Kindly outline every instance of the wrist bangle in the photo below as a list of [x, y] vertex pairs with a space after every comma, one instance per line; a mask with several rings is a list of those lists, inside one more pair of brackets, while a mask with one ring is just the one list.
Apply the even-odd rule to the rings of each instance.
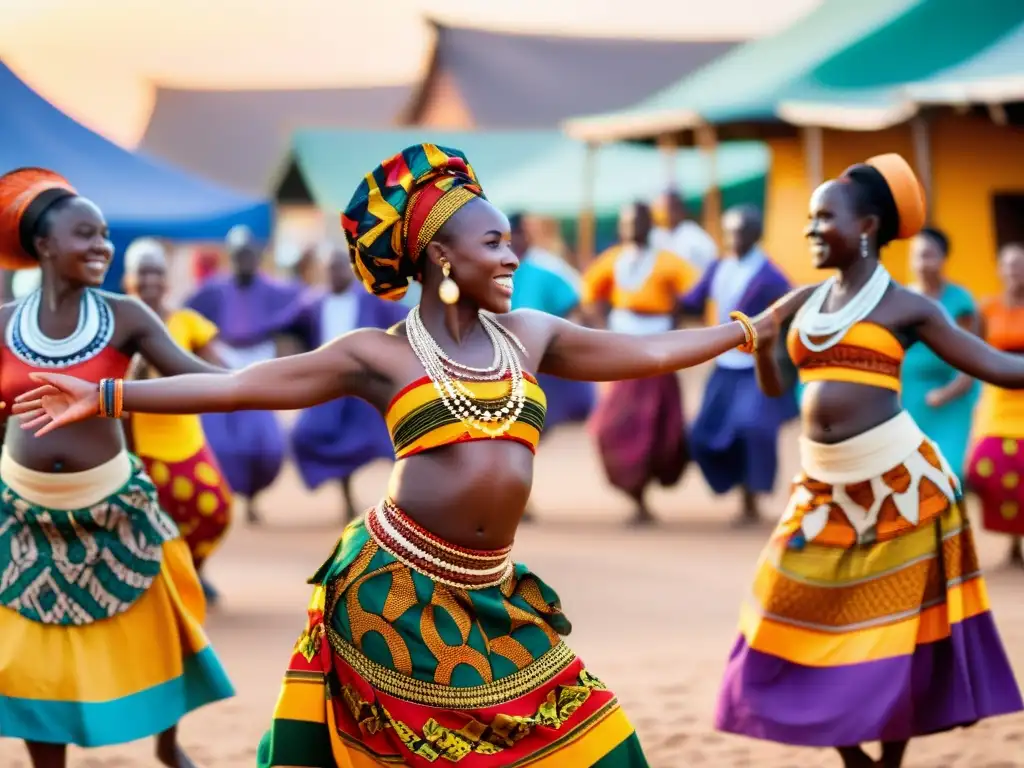
[[104, 378], [99, 381], [99, 416], [116, 419], [121, 417], [123, 406], [123, 379]]
[[748, 316], [741, 312], [734, 311], [729, 314], [729, 318], [740, 323], [743, 329], [745, 337], [745, 342], [737, 347], [738, 350], [747, 353], [752, 353], [757, 349], [758, 343], [758, 333], [751, 320]]

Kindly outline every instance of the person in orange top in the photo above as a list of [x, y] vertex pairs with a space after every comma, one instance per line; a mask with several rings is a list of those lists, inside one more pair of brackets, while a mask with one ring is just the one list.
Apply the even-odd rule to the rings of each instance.
[[[968, 486], [981, 499], [985, 529], [1011, 535], [1010, 564], [1024, 567], [1021, 539], [1024, 534], [1024, 412], [1024, 391], [1002, 389], [991, 385], [985, 385], [973, 425], [973, 445], [968, 465]], [[1004, 351], [1024, 354], [1024, 244], [1015, 243], [1004, 246], [999, 256], [999, 270], [1004, 294], [987, 302], [981, 308], [984, 337], [989, 344]]]
[[[202, 569], [208, 557], [220, 542], [230, 522], [232, 502], [232, 492], [205, 437], [200, 419], [197, 415], [164, 415], [135, 413], [125, 422], [133, 452], [141, 458], [156, 487], [161, 506], [175, 521], [188, 545], [208, 599], [212, 602], [217, 598], [216, 592], [202, 576]], [[170, 310], [165, 303], [167, 288], [167, 265], [163, 246], [155, 239], [145, 238], [131, 244], [126, 253], [125, 286], [164, 320], [171, 335], [177, 344], [215, 365], [222, 364], [213, 347], [218, 328], [195, 310], [188, 309]], [[135, 378], [158, 376], [137, 359], [134, 374]]]
[[[590, 420], [608, 482], [628, 495], [636, 503], [635, 523], [649, 523], [654, 519], [645, 502], [645, 491], [653, 480], [668, 487], [679, 481], [690, 458], [686, 442], [682, 391], [675, 371], [653, 377], [612, 382], [601, 398]], [[696, 284], [700, 274], [689, 264], [672, 253], [653, 249], [649, 243], [652, 227], [651, 209], [644, 203], [635, 203], [620, 212], [619, 227], [620, 244], [603, 252], [584, 274], [581, 303], [591, 321], [604, 322], [609, 330], [623, 333], [644, 334], [668, 331], [674, 327], [681, 298]]]

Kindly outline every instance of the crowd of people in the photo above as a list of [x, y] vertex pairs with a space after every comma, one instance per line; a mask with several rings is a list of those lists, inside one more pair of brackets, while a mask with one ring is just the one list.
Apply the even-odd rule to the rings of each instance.
[[[609, 483], [633, 500], [636, 524], [652, 523], [646, 490], [679, 482], [691, 459], [713, 492], [739, 495], [739, 525], [761, 520], [760, 502], [777, 481], [779, 428], [799, 414], [801, 472], [761, 560], [725, 672], [714, 723], [722, 731], [799, 746], [835, 748], [845, 766], [901, 766], [910, 739], [1024, 709], [1024, 702], [993, 622], [964, 504], [965, 487], [980, 496], [984, 526], [1011, 536], [1011, 562], [1021, 564], [1024, 404], [1024, 247], [1007, 245], [998, 259], [1005, 294], [981, 305], [943, 276], [950, 243], [927, 219], [922, 191], [908, 164], [896, 154], [871, 158], [814, 190], [806, 232], [814, 265], [833, 274], [820, 284], [794, 288], [763, 248], [760, 210], [744, 205], [724, 213], [722, 253], [674, 192], [621, 211], [617, 243], [577, 273], [523, 215], [506, 216], [489, 203], [468, 159], [460, 151], [427, 144], [409, 147], [366, 174], [341, 217], [347, 247], [328, 250], [324, 279], [278, 280], [261, 271], [261, 247], [243, 230], [229, 234], [230, 268], [220, 274], [205, 255], [196, 272], [199, 286], [182, 308], [168, 306], [168, 252], [157, 240], [136, 241], [126, 254], [125, 296], [99, 290], [113, 256], [102, 211], [51, 170], [21, 169], [0, 177], [0, 268], [41, 270], [40, 288], [1, 309], [0, 388], [7, 417], [0, 473], [0, 736], [24, 739], [35, 768], [64, 768], [67, 745], [102, 746], [155, 735], [157, 758], [173, 768], [194, 766], [177, 742], [177, 723], [186, 713], [234, 694], [202, 627], [207, 604], [218, 597], [202, 568], [230, 525], [233, 497], [243, 498], [249, 523], [260, 523], [258, 500], [291, 454], [307, 487], [337, 483], [345, 531], [312, 579], [313, 593], [258, 760], [264, 768], [432, 764], [465, 759], [474, 766], [646, 767], [641, 742], [614, 695], [562, 640], [572, 627], [553, 588], [511, 556], [518, 524], [544, 512], [527, 509], [541, 435], [561, 423], [588, 422]], [[352, 493], [352, 474], [378, 458], [396, 462], [386, 494], [365, 512]], [[678, 370], [714, 361], [695, 422], [686, 425]], [[913, 285], [897, 286], [881, 262], [885, 245], [911, 238]], [[295, 338], [302, 351], [278, 356], [280, 336]], [[129, 664], [124, 650], [135, 641], [149, 650]], [[290, 430], [278, 418], [283, 410], [302, 411]], [[867, 742], [882, 742], [880, 762], [863, 751]]]

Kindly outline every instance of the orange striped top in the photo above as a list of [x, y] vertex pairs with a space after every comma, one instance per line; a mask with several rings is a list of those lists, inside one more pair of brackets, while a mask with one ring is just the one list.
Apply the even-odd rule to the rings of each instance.
[[803, 383], [814, 381], [844, 381], [889, 389], [897, 392], [901, 390], [900, 374], [905, 351], [898, 339], [887, 329], [880, 325], [868, 322], [858, 322], [850, 328], [839, 343], [828, 349], [820, 352], [811, 351], [802, 343], [795, 322], [791, 328], [787, 340], [787, 350], [798, 371], [799, 380]]

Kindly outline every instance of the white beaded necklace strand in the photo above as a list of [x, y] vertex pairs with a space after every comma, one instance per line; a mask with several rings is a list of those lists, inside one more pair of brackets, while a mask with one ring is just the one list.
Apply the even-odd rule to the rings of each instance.
[[[821, 311], [825, 301], [838, 278], [834, 275], [820, 285], [807, 299], [796, 320], [800, 341], [811, 352], [822, 352], [838, 344], [853, 325], [865, 319], [879, 304], [891, 281], [891, 276], [880, 262], [870, 278], [845, 306], [834, 312], [826, 313]], [[824, 339], [817, 342], [812, 339]]]
[[[524, 376], [518, 352], [527, 353], [521, 342], [489, 313], [481, 311], [479, 315], [481, 325], [491, 341], [495, 354], [491, 365], [486, 368], [477, 368], [465, 365], [451, 359], [426, 329], [416, 305], [407, 318], [407, 335], [412, 348], [449, 412], [465, 425], [492, 437], [499, 437], [505, 434], [519, 418], [525, 403]], [[463, 384], [462, 380], [483, 381], [500, 381], [507, 377], [510, 381], [508, 394], [496, 400], [493, 408], [482, 408], [476, 404], [474, 393]]]

